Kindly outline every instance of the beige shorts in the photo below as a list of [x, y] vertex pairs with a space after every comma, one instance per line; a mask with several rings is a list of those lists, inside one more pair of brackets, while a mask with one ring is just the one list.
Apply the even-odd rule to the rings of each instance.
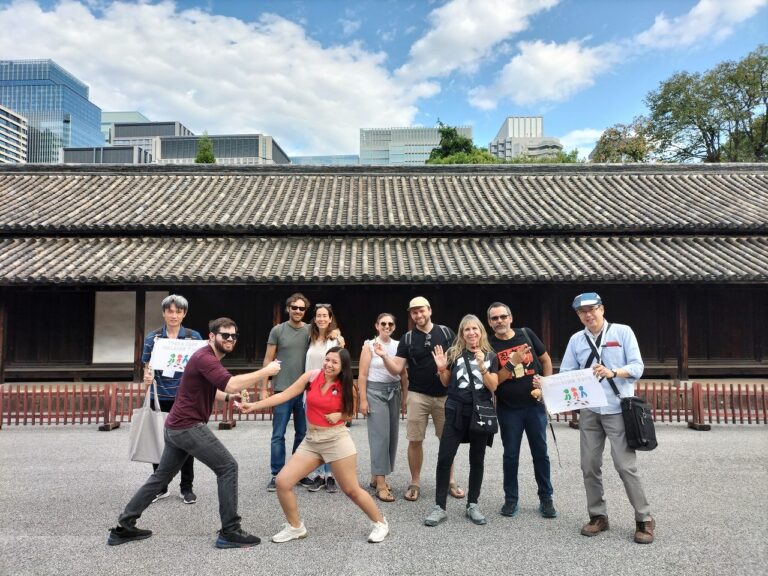
[[441, 437], [445, 420], [445, 410], [446, 396], [439, 397], [435, 397], [416, 392], [409, 391], [407, 397], [407, 422], [406, 437], [408, 441], [422, 441], [425, 439], [429, 416], [431, 416], [434, 424], [435, 434], [439, 439]]
[[347, 428], [343, 425], [328, 428], [308, 426], [307, 432], [304, 439], [297, 449], [297, 452], [301, 452], [318, 458], [327, 464], [347, 457], [357, 453], [356, 448]]

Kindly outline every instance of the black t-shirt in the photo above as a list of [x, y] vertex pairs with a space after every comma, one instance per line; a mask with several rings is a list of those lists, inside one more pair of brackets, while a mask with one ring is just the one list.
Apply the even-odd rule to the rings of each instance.
[[[490, 344], [497, 353], [498, 365], [500, 369], [505, 367], [511, 354], [520, 347], [530, 343], [534, 353], [529, 353], [524, 360], [525, 375], [519, 378], [511, 378], [499, 383], [496, 393], [497, 399], [505, 405], [511, 407], [519, 407], [536, 405], [537, 401], [529, 394], [533, 388], [532, 382], [534, 374], [541, 374], [541, 364], [537, 358], [546, 352], [544, 345], [534, 332], [526, 328], [514, 328], [515, 335], [511, 339], [505, 340], [498, 339], [493, 333], [489, 337]], [[530, 340], [525, 337], [524, 330]]]
[[437, 397], [446, 396], [446, 388], [441, 384], [437, 374], [437, 368], [432, 355], [432, 351], [436, 345], [442, 346], [445, 352], [449, 348], [454, 338], [454, 333], [447, 328], [450, 339], [447, 340], [440, 325], [434, 324], [429, 335], [417, 329], [411, 330], [410, 343], [406, 333], [399, 341], [396, 356], [407, 359], [407, 364], [409, 383], [409, 390], [431, 396]]
[[[455, 363], [451, 366], [451, 379], [447, 388], [448, 399], [461, 404], [473, 405], [473, 396], [470, 387], [470, 379], [474, 382], [476, 392], [481, 399], [491, 399], [491, 392], [483, 385], [483, 377], [480, 373], [474, 354], [470, 352], [470, 367], [472, 371], [473, 379], [471, 379], [465, 364], [464, 354], [458, 358]], [[497, 373], [499, 368], [497, 357], [491, 353], [486, 353], [485, 362], [490, 372]]]

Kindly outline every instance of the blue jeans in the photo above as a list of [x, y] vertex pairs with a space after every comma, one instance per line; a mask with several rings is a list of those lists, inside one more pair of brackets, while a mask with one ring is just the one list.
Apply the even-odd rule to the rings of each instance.
[[222, 530], [227, 533], [240, 528], [241, 519], [237, 512], [238, 504], [238, 465], [233, 456], [208, 427], [204, 422], [187, 429], [173, 430], [166, 428], [164, 433], [165, 447], [158, 468], [132, 498], [118, 520], [119, 524], [129, 527], [135, 526], [137, 520], [155, 497], [180, 470], [187, 459], [193, 457], [211, 469], [217, 475], [219, 508]]
[[272, 409], [272, 426], [273, 430], [271, 440], [271, 455], [270, 462], [272, 475], [276, 476], [281, 470], [285, 464], [286, 455], [285, 438], [288, 423], [292, 414], [294, 421], [294, 440], [292, 454], [296, 450], [305, 437], [307, 426], [302, 396], [300, 395]]
[[517, 501], [519, 497], [518, 482], [518, 471], [520, 450], [523, 432], [525, 432], [533, 460], [535, 478], [538, 486], [538, 495], [541, 501], [552, 499], [553, 491], [550, 474], [550, 461], [548, 456], [546, 439], [547, 415], [543, 404], [516, 408], [511, 408], [498, 401], [497, 412], [504, 451], [503, 458], [503, 478], [505, 499]]

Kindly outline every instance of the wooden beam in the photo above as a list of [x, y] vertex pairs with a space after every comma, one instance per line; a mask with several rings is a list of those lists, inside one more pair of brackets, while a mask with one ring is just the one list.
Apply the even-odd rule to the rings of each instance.
[[676, 293], [678, 320], [678, 363], [677, 376], [679, 380], [687, 380], [689, 373], [689, 349], [688, 326], [688, 304], [687, 295], [682, 289], [678, 289]]
[[141, 359], [143, 348], [145, 329], [146, 288], [137, 288], [135, 294], [135, 325], [134, 348], [134, 359], [133, 382], [143, 382], [143, 369]]
[[1, 386], [4, 382], [6, 355], [5, 351], [6, 349], [6, 323], [7, 312], [5, 294], [0, 299], [0, 384]]

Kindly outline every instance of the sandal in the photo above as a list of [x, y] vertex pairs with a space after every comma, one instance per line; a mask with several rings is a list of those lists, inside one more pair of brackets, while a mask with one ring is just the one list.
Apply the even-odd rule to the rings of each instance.
[[466, 495], [463, 489], [458, 486], [456, 482], [449, 484], [449, 494], [454, 498], [459, 499], [463, 499]]
[[418, 485], [412, 484], [408, 486], [408, 487], [404, 495], [404, 499], [414, 502], [419, 499], [420, 493], [420, 486]]
[[[370, 488], [375, 490], [377, 486], [377, 485], [375, 481], [372, 481], [368, 483]], [[386, 488], [389, 490], [391, 490], [391, 486], [390, 486], [389, 482], [385, 482]]]
[[379, 500], [383, 502], [394, 502], [395, 498], [394, 496], [388, 487], [376, 491], [376, 495]]

